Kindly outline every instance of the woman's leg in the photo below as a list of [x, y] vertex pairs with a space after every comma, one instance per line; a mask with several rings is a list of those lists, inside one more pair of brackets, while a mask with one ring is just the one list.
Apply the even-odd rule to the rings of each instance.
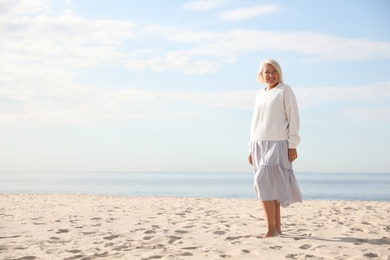
[[[277, 232], [275, 224], [276, 208], [276, 201], [262, 201], [263, 210], [264, 210], [267, 223], [267, 226], [268, 230], [264, 236], [264, 238], [278, 236], [278, 232]], [[280, 215], [280, 209], [279, 211], [279, 217]]]
[[280, 236], [282, 234], [281, 227], [281, 211], [280, 202], [279, 204], [276, 200], [275, 203], [275, 226], [276, 230]]

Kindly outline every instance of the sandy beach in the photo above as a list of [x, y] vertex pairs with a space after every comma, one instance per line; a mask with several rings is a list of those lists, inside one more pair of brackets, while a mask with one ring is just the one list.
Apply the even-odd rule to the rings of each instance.
[[340, 201], [307, 201], [282, 209], [283, 235], [275, 238], [263, 239], [266, 223], [258, 201], [245, 199], [218, 199], [167, 197], [131, 197], [84, 195], [14, 195], [0, 194], [0, 259], [141, 259], [378, 259], [390, 259], [390, 202]]

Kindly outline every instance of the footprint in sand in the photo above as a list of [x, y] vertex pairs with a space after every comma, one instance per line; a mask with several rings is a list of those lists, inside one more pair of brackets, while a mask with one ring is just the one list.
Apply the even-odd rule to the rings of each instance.
[[[14, 248], [14, 249], [19, 250], [24, 250], [30, 248], [27, 246], [17, 246], [15, 247]], [[9, 247], [1, 246], [0, 246], [0, 252], [1, 250], [5, 250]]]
[[194, 225], [189, 225], [187, 226], [182, 227], [188, 229], [195, 227]]
[[114, 218], [108, 218], [107, 220], [106, 218], [106, 223], [111, 223], [116, 219]]
[[193, 256], [193, 254], [189, 252], [184, 252], [179, 255], [181, 256]]
[[153, 236], [146, 236], [142, 238], [144, 239], [142, 240], [149, 240], [155, 237]]
[[116, 239], [117, 238], [121, 236], [119, 235], [109, 235], [111, 236], [107, 236], [103, 237], [103, 239], [110, 240]]
[[131, 243], [129, 244], [124, 244], [117, 246], [113, 247], [112, 250], [119, 251], [130, 251], [131, 249]]
[[93, 231], [91, 232], [82, 232], [83, 235], [90, 235], [98, 233], [94, 231]]
[[168, 243], [171, 244], [172, 244], [178, 240], [182, 239], [182, 237], [176, 236], [170, 236], [168, 237], [169, 239]]
[[225, 238], [225, 240], [230, 241], [232, 241], [243, 238], [248, 238], [252, 236], [250, 235], [246, 235], [248, 236], [241, 236], [231, 237], [229, 236]]
[[81, 252], [81, 250], [67, 250], [65, 251], [71, 253], [76, 254]]
[[297, 259], [298, 255], [299, 254], [289, 254], [285, 256], [285, 258], [290, 259]]
[[160, 259], [164, 257], [161, 255], [155, 255], [153, 256], [148, 257], [144, 258], [141, 258], [141, 260], [145, 260]]
[[299, 247], [299, 248], [303, 249], [307, 249], [311, 248], [311, 245], [305, 244]]
[[33, 222], [34, 225], [46, 225], [46, 223], [38, 222]]
[[108, 256], [108, 252], [106, 251], [102, 253], [95, 253], [94, 256], [99, 257], [104, 257]]
[[12, 236], [7, 236], [9, 237], [5, 236], [0, 237], [0, 239], [12, 238], [16, 238], [22, 236], [20, 235], [16, 235]]
[[156, 244], [158, 245], [154, 245], [153, 244], [152, 249], [165, 249], [166, 248], [165, 245], [161, 244]]
[[222, 254], [218, 256], [222, 257], [220, 258], [231, 258], [231, 256], [230, 255]]
[[65, 260], [69, 260], [80, 259], [86, 256], [79, 254], [77, 255], [76, 255], [66, 258], [63, 259]]
[[377, 258], [378, 256], [378, 254], [374, 253], [368, 253], [364, 254], [365, 257], [370, 258]]
[[197, 246], [193, 246], [191, 247], [184, 247], [181, 249], [188, 250], [194, 250], [198, 248]]
[[183, 230], [182, 230], [175, 230], [175, 233], [180, 234], [186, 234], [190, 232]]
[[58, 229], [58, 232], [57, 230], [56, 234], [67, 233], [70, 231], [67, 229]]
[[213, 234], [220, 235], [225, 235], [226, 233], [226, 231], [214, 231]]
[[115, 244], [111, 242], [109, 243], [107, 243], [103, 246], [106, 247], [113, 247]]
[[24, 256], [26, 257], [17, 258], [17, 260], [33, 260], [38, 258], [35, 256]]

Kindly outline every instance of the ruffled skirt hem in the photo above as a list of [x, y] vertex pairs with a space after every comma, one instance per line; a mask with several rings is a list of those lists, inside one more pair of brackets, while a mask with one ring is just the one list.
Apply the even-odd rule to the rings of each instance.
[[252, 159], [254, 167], [254, 188], [257, 199], [264, 201], [271, 201], [275, 200], [282, 205], [281, 206], [285, 207], [295, 202], [302, 202], [302, 197], [299, 186], [292, 169], [292, 164], [288, 160], [288, 145], [287, 141], [263, 141], [261, 142], [252, 142]]
[[255, 173], [254, 188], [257, 199], [264, 201], [271, 201], [275, 200], [279, 203], [284, 207], [288, 206], [293, 203], [298, 202], [302, 202], [302, 198], [300, 190], [296, 179], [294, 175], [292, 170], [283, 168], [278, 165], [264, 165]]

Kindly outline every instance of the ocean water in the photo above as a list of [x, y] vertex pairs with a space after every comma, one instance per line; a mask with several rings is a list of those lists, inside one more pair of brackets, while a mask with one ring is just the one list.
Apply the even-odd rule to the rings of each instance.
[[[25, 194], [97, 194], [131, 196], [169, 196], [211, 198], [255, 198], [253, 190], [253, 174], [249, 172], [244, 173], [188, 172], [176, 172], [172, 173], [166, 172], [156, 172], [84, 173], [12, 173], [0, 172], [0, 193]], [[390, 201], [390, 174], [362, 173], [295, 173], [297, 179], [302, 192], [303, 200], [353, 200], [376, 201]]]

